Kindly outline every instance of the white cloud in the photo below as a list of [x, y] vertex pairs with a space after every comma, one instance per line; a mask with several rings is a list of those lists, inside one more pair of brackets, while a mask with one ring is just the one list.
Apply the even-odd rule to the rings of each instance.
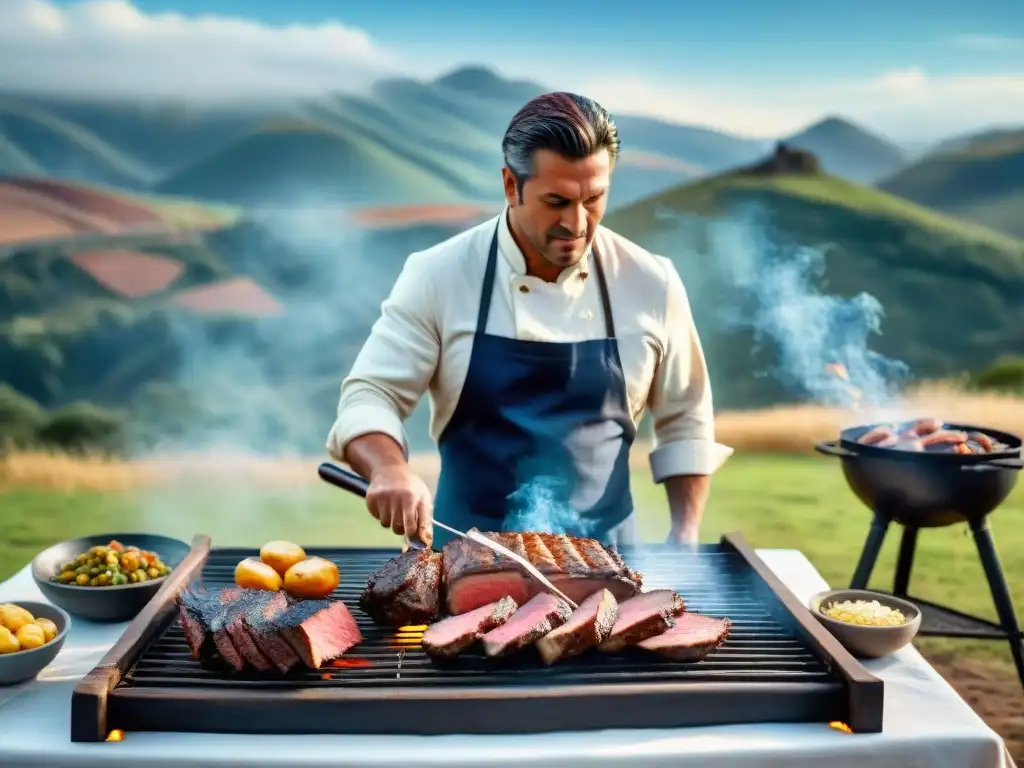
[[137, 94], [210, 97], [316, 93], [364, 86], [374, 75], [395, 69], [397, 57], [377, 45], [365, 32], [333, 21], [309, 25], [269, 26], [253, 20], [210, 15], [186, 16], [175, 13], [146, 14], [125, 0], [85, 0], [61, 7], [44, 0], [0, 0], [0, 87], [55, 91], [98, 91]]
[[[212, 98], [315, 94], [363, 87], [381, 74], [423, 76], [425, 62], [410, 63], [376, 43], [367, 33], [336, 21], [272, 26], [246, 18], [142, 12], [127, 0], [83, 0], [60, 6], [46, 0], [0, 0], [0, 89], [20, 88], [27, 91], [106, 92], [140, 95]], [[712, 89], [697, 75], [660, 83], [647, 76], [559, 70], [559, 82], [552, 82], [550, 68], [528, 60], [504, 62], [508, 77], [533, 77], [553, 88], [566, 88], [589, 94], [614, 111], [656, 116], [691, 124], [705, 125], [755, 137], [776, 137], [797, 130], [829, 114], [842, 114], [900, 140], [931, 140], [993, 124], [1024, 124], [1024, 71], [967, 76], [935, 76], [914, 66], [873, 76], [812, 86], [753, 71], [749, 83], [716, 83]], [[953, 42], [976, 49], [1001, 50], [1024, 44], [1024, 39], [984, 35], [962, 35]], [[458, 66], [458, 46], [438, 47], [437, 56], [451, 55], [450, 66]]]

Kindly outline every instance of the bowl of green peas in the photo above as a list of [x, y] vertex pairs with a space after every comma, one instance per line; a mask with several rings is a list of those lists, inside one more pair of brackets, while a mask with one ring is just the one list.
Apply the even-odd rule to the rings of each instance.
[[130, 620], [144, 607], [160, 588], [167, 576], [188, 554], [190, 547], [187, 542], [153, 534], [118, 533], [82, 537], [59, 543], [38, 554], [32, 562], [32, 573], [34, 581], [47, 600], [76, 617], [98, 622], [117, 622]]

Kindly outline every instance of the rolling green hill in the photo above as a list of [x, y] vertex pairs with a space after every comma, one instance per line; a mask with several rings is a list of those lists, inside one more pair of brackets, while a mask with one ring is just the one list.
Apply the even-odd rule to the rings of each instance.
[[[749, 328], [739, 333], [723, 324], [722, 307], [739, 307], [741, 300], [732, 283], [744, 263], [756, 271], [745, 278], [758, 281], [770, 255], [743, 251], [761, 246], [737, 235], [731, 247], [709, 245], [711, 226], [743, 221], [748, 211], [756, 210], [767, 223], [770, 241], [784, 247], [824, 249], [824, 274], [816, 287], [824, 294], [850, 298], [864, 291], [879, 300], [884, 310], [880, 336], [870, 339], [874, 351], [906, 363], [916, 377], [941, 377], [985, 366], [1001, 353], [1024, 353], [1024, 241], [934, 212], [888, 194], [823, 174], [757, 176], [733, 171], [672, 190], [611, 214], [605, 224], [653, 251], [671, 257], [688, 285], [716, 383], [716, 400], [728, 406], [766, 404], [793, 395], [759, 375], [777, 362], [776, 349], [757, 350]], [[787, 301], [804, 304], [788, 308], [796, 312], [807, 311], [809, 299], [796, 293], [768, 297], [785, 312]], [[810, 324], [822, 319], [812, 315], [802, 319]]]
[[382, 146], [339, 126], [296, 121], [282, 121], [266, 125], [223, 151], [166, 179], [158, 185], [159, 192], [235, 204], [254, 205], [277, 204], [286, 199], [366, 206], [411, 204], [428, 202], [448, 203], [466, 200], [460, 193], [421, 167]]
[[134, 189], [145, 187], [156, 179], [153, 171], [92, 133], [43, 109], [16, 100], [0, 98], [0, 139], [17, 149], [19, 155], [55, 176], [74, 176]]
[[905, 153], [894, 144], [842, 118], [829, 117], [784, 140], [786, 144], [812, 153], [817, 156], [828, 173], [859, 183], [871, 183], [891, 174], [904, 165], [906, 161]]
[[923, 205], [953, 214], [1013, 235], [1024, 236], [1024, 130], [989, 132], [959, 141], [928, 155], [881, 182], [879, 188]]

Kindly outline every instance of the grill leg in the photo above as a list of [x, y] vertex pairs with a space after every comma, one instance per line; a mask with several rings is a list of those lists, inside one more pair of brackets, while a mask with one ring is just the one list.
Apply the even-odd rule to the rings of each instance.
[[1011, 597], [988, 524], [987, 519], [971, 522], [972, 531], [979, 554], [990, 588], [1001, 626], [1009, 634], [1010, 649], [1022, 686], [1024, 686], [1024, 642]]
[[906, 597], [908, 589], [919, 529], [915, 527], [906, 526], [903, 531], [899, 550], [894, 582], [893, 595]]
[[876, 512], [870, 527], [867, 538], [850, 585], [850, 589], [866, 589], [868, 582], [884, 541], [891, 519]]

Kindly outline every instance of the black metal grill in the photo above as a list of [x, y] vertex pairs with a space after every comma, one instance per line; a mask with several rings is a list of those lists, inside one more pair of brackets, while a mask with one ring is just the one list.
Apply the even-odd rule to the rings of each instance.
[[[671, 588], [685, 597], [688, 610], [732, 620], [732, 633], [723, 645], [699, 663], [674, 662], [637, 650], [611, 655], [594, 650], [547, 668], [532, 649], [497, 662], [474, 650], [444, 664], [431, 661], [418, 645], [422, 629], [396, 629], [378, 626], [358, 608], [358, 597], [371, 573], [396, 553], [388, 549], [306, 549], [337, 563], [343, 579], [334, 596], [346, 602], [366, 638], [332, 666], [320, 670], [296, 669], [287, 674], [250, 672], [239, 674], [216, 661], [200, 663], [191, 658], [173, 608], [173, 587], [148, 617], [142, 615], [119, 645], [77, 690], [73, 702], [73, 740], [95, 740], [96, 709], [101, 723], [110, 729], [250, 733], [505, 733], [770, 722], [847, 722], [854, 730], [877, 731], [881, 728], [882, 686], [835, 642], [767, 569], [740, 537], [727, 537], [692, 554], [665, 546], [621, 552], [625, 560], [644, 575], [644, 589]], [[233, 548], [211, 550], [200, 571], [203, 553], [196, 553], [191, 571], [209, 588], [231, 584], [236, 563], [256, 552]]]
[[[736, 553], [707, 552], [690, 559], [675, 552], [652, 553], [630, 563], [644, 574], [644, 589], [671, 588], [684, 595], [689, 610], [731, 619], [734, 625], [728, 641], [699, 664], [683, 664], [657, 660], [638, 652], [611, 655], [597, 652], [545, 668], [533, 651], [498, 664], [477, 652], [464, 653], [455, 662], [441, 665], [430, 660], [418, 645], [419, 631], [398, 631], [377, 625], [357, 607], [357, 599], [370, 574], [395, 553], [331, 549], [311, 552], [336, 562], [343, 580], [335, 595], [348, 605], [366, 639], [343, 658], [366, 666], [315, 670], [301, 669], [282, 675], [252, 672], [239, 674], [216, 667], [204, 667], [190, 657], [181, 628], [174, 622], [144, 653], [123, 684], [138, 687], [196, 685], [220, 687], [370, 686], [505, 685], [631, 681], [829, 682], [837, 680], [791, 628], [773, 616], [751, 588], [751, 571]], [[237, 561], [256, 553], [239, 549], [213, 551], [203, 571], [203, 583], [209, 587], [231, 585]]]

